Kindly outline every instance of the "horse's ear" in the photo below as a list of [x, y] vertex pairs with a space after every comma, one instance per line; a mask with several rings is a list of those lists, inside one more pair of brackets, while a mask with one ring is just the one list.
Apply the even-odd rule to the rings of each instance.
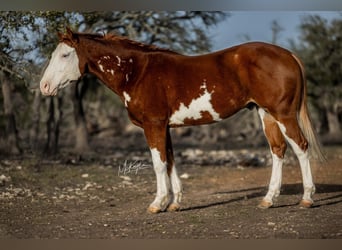
[[67, 36], [72, 38], [74, 34], [70, 27], [67, 26], [66, 28], [66, 32]]
[[72, 44], [74, 44], [78, 43], [79, 39], [77, 34], [72, 31], [69, 27], [66, 27], [66, 33], [64, 34], [58, 33], [59, 39], [62, 41], [67, 41], [71, 43]]

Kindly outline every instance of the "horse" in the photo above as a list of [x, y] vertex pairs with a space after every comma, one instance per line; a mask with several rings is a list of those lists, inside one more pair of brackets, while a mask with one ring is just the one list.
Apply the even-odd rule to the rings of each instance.
[[132, 123], [142, 128], [151, 153], [153, 167], [156, 176], [157, 190], [155, 198], [148, 208], [148, 212], [179, 211], [182, 197], [182, 184], [176, 170], [170, 133], [170, 128], [207, 124], [218, 122], [233, 115], [243, 108], [255, 106], [261, 119], [263, 130], [268, 142], [272, 157], [272, 168], [268, 191], [259, 204], [260, 209], [274, 206], [274, 200], [280, 193], [284, 156], [288, 141], [299, 161], [303, 181], [304, 193], [299, 205], [307, 208], [313, 205], [312, 195], [315, 191], [309, 160], [309, 150], [320, 159], [325, 159], [308, 113], [306, 94], [306, 82], [303, 64], [298, 57], [286, 49], [270, 44], [259, 42], [250, 42], [211, 53], [200, 55], [184, 55], [167, 49], [145, 44], [112, 34], [96, 34], [75, 32], [68, 28], [65, 33], [58, 33], [59, 42], [40, 81], [40, 90], [43, 95], [52, 96], [57, 95], [58, 91], [73, 82], [77, 81], [86, 73], [92, 73], [121, 98]]

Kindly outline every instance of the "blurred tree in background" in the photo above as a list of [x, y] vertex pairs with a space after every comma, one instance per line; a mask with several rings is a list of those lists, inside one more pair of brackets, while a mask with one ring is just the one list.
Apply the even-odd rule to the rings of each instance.
[[[79, 30], [87, 32], [92, 32], [113, 33], [148, 44], [153, 44], [161, 47], [165, 47], [183, 53], [201, 53], [209, 51], [211, 47], [210, 39], [206, 34], [206, 30], [211, 26], [225, 19], [228, 15], [222, 12], [194, 12], [180, 11], [174, 12], [136, 11], [117, 11], [113, 12], [92, 12], [82, 13], [82, 18], [79, 24]], [[83, 81], [79, 83], [75, 93], [78, 105], [74, 105], [76, 128], [76, 135], [75, 152], [83, 152], [89, 149], [88, 134], [83, 104], [83, 99], [88, 89], [89, 85], [96, 79], [93, 77], [85, 77]], [[95, 125], [98, 129], [99, 125]]]
[[[1, 129], [6, 127], [5, 133], [1, 134], [3, 149], [7, 149], [7, 141], [14, 145], [12, 152], [20, 152], [18, 135], [15, 122], [5, 124], [8, 120], [8, 113], [11, 113], [11, 121], [19, 120], [20, 126], [18, 130], [22, 141], [30, 143], [26, 147], [33, 149], [41, 149], [40, 141], [44, 141], [44, 152], [49, 153], [56, 153], [62, 131], [60, 127], [63, 122], [67, 129], [63, 132], [69, 135], [64, 137], [66, 144], [73, 140], [76, 152], [84, 152], [89, 149], [88, 132], [94, 134], [104, 129], [103, 124], [109, 125], [108, 117], [114, 114], [102, 114], [103, 119], [99, 118], [101, 114], [99, 102], [104, 99], [107, 92], [97, 84], [92, 84], [97, 80], [92, 76], [87, 76], [79, 82], [56, 97], [41, 98], [38, 87], [41, 70], [46, 64], [46, 60], [58, 43], [57, 31], [64, 32], [66, 25], [75, 30], [87, 32], [111, 32], [131, 38], [142, 42], [172, 49], [184, 53], [201, 53], [209, 51], [211, 47], [211, 41], [207, 34], [208, 28], [225, 19], [229, 14], [221, 12], [189, 12], [185, 11], [169, 12], [139, 11], [117, 12], [72, 12], [38, 11], [36, 12], [1, 12], [1, 27], [2, 34], [0, 68], [1, 83], [5, 92], [3, 94], [4, 114], [0, 113]], [[25, 101], [30, 105], [24, 105], [19, 109], [17, 105], [7, 104], [14, 93], [18, 93], [29, 98]], [[83, 105], [83, 101], [89, 89], [92, 89], [86, 109], [93, 108], [89, 122], [86, 118], [87, 114]], [[19, 91], [13, 89], [13, 81], [8, 76], [16, 76], [20, 81], [16, 81], [16, 86], [24, 86], [25, 79], [27, 88]], [[28, 121], [23, 118], [27, 113], [32, 118]], [[25, 65], [26, 72], [20, 69], [19, 65]], [[70, 134], [75, 135], [71, 140]], [[122, 111], [118, 110], [119, 114], [122, 115]], [[73, 122], [69, 117], [73, 117]]]
[[[94, 76], [88, 74], [80, 82], [62, 90], [57, 97], [42, 97], [39, 90], [39, 81], [47, 61], [58, 42], [57, 32], [64, 32], [66, 26], [81, 32], [115, 33], [141, 42], [166, 48], [187, 54], [199, 54], [211, 51], [213, 40], [208, 36], [210, 28], [229, 17], [228, 13], [216, 12], [178, 11], [174, 12], [138, 11], [91, 12], [71, 12], [39, 11], [13, 12], [0, 12], [0, 82], [2, 93], [0, 97], [0, 153], [20, 154], [23, 150], [27, 152], [35, 152], [56, 153], [58, 148], [74, 148], [77, 153], [87, 152], [91, 147], [88, 141], [106, 143], [111, 138], [125, 134], [135, 136], [133, 127], [127, 118], [124, 106], [112, 92], [100, 84]], [[307, 16], [300, 25], [301, 35], [297, 43], [293, 42], [289, 45], [304, 61], [307, 75], [309, 100], [315, 124], [319, 124], [319, 133], [329, 141], [341, 139], [341, 129], [342, 107], [341, 101], [342, 57], [342, 19], [335, 19], [330, 22], [318, 16]], [[263, 136], [257, 115], [251, 117], [250, 113], [243, 111], [233, 117], [216, 125], [176, 129], [175, 135], [182, 138], [182, 142], [195, 144], [211, 142], [228, 146], [228, 142], [254, 145], [261, 145]], [[270, 27], [272, 31], [272, 42], [276, 43], [283, 28], [275, 20]]]
[[300, 26], [301, 34], [299, 44], [292, 43], [293, 50], [299, 54], [305, 65], [306, 69], [306, 74], [308, 82], [308, 89], [309, 101], [315, 109], [315, 113], [319, 122], [319, 132], [325, 135], [325, 139], [331, 142], [342, 139], [341, 123], [342, 117], [342, 26], [342, 19], [335, 19], [330, 22], [323, 18], [317, 15], [305, 17]]
[[27, 31], [31, 29], [34, 23], [34, 17], [28, 13], [22, 12], [0, 12], [0, 79], [2, 94], [2, 98], [1, 102], [3, 106], [3, 114], [0, 121], [2, 132], [0, 138], [0, 143], [6, 151], [7, 153], [18, 154], [22, 151], [19, 142], [16, 118], [16, 101], [12, 92], [16, 87], [21, 92], [25, 92], [24, 84], [21, 85], [15, 84], [18, 80], [22, 83], [25, 79], [25, 69], [28, 65], [28, 63], [25, 59], [25, 54], [32, 49], [32, 47], [29, 42], [28, 32]]

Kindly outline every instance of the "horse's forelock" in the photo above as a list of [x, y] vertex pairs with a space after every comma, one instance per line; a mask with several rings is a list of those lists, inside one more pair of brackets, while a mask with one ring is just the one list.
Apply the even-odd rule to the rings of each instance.
[[78, 34], [76, 33], [72, 33], [66, 32], [68, 33], [62, 34], [57, 35], [59, 36], [59, 42], [64, 43], [65, 43], [70, 46], [73, 47], [75, 47], [79, 40]]

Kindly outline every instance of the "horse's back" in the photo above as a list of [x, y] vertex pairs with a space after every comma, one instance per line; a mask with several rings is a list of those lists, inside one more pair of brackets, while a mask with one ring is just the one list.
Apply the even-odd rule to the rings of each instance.
[[[154, 53], [150, 58], [143, 84], [140, 85], [143, 91], [138, 91], [145, 95], [153, 93], [153, 98], [139, 98], [143, 102], [141, 106], [159, 116], [170, 116], [170, 125], [177, 126], [205, 124], [221, 120], [232, 115], [249, 104], [254, 103], [268, 110], [274, 110], [277, 105], [286, 108], [290, 106], [298, 106], [301, 88], [300, 79], [300, 67], [289, 51], [275, 45], [259, 42], [251, 42], [212, 53], [196, 56], [187, 56], [165, 52]], [[289, 103], [292, 99], [294, 104]]]

